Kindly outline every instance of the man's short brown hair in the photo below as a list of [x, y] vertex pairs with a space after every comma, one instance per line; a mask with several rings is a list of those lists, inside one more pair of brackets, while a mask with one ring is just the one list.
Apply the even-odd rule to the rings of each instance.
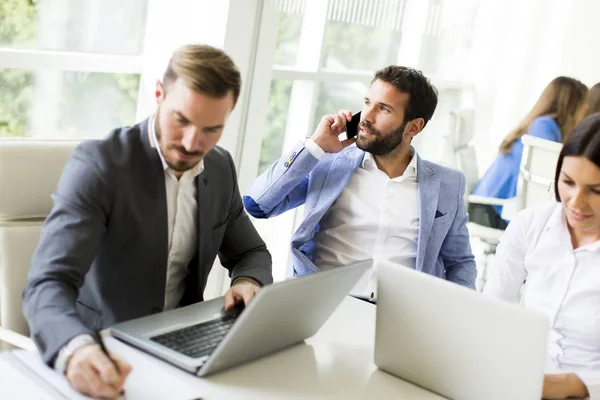
[[379, 80], [389, 83], [395, 86], [398, 91], [408, 93], [409, 99], [406, 106], [404, 122], [419, 118], [423, 118], [425, 127], [428, 122], [432, 117], [438, 103], [437, 90], [421, 72], [412, 68], [394, 65], [391, 65], [376, 72], [372, 82]]
[[188, 44], [176, 50], [170, 60], [163, 77], [163, 83], [166, 92], [169, 85], [178, 79], [182, 79], [187, 87], [195, 91], [212, 97], [219, 98], [226, 96], [231, 90], [235, 105], [239, 96], [241, 88], [241, 75], [233, 60], [223, 51], [208, 45]]

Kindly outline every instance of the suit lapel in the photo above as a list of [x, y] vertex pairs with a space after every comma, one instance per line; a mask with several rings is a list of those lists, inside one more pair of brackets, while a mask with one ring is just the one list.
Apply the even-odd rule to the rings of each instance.
[[364, 152], [354, 150], [337, 157], [331, 164], [328, 174], [323, 184], [323, 191], [326, 187], [326, 193], [321, 192], [319, 207], [313, 209], [316, 213], [313, 217], [317, 223], [340, 195], [345, 188], [352, 177], [355, 171], [360, 165], [364, 157]]
[[156, 277], [153, 282], [153, 289], [157, 295], [161, 297], [161, 305], [164, 298], [166, 282], [166, 275], [168, 259], [168, 214], [164, 170], [159, 156], [153, 140], [150, 136], [148, 125], [151, 119], [148, 119], [140, 123], [140, 138], [145, 156], [145, 163], [144, 170], [148, 172], [140, 176], [140, 179], [144, 181], [144, 186], [147, 191], [147, 196], [153, 200], [152, 207], [146, 214], [149, 219], [146, 226], [152, 226], [156, 236], [156, 241], [161, 244], [154, 249], [156, 262], [153, 265], [156, 270], [155, 272], [149, 271], [148, 273]]
[[430, 235], [437, 207], [440, 183], [439, 178], [435, 175], [433, 170], [419, 157], [417, 160], [418, 182], [419, 213], [420, 221], [417, 246], [417, 257], [416, 262], [417, 266], [417, 270], [422, 270], [428, 239]]
[[211, 187], [207, 175], [206, 169], [195, 178], [197, 193], [198, 215], [197, 225], [198, 233], [198, 257], [199, 265], [203, 265], [204, 258], [206, 254], [209, 254], [212, 247], [212, 240], [210, 219], [211, 201]]

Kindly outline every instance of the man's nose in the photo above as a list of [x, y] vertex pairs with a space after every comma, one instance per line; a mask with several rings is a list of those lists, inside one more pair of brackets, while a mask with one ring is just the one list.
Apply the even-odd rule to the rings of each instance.
[[372, 125], [374, 121], [373, 116], [372, 108], [371, 106], [367, 106], [365, 105], [361, 113], [361, 122], [367, 121], [366, 122], [366, 124], [371, 125]]
[[181, 144], [187, 152], [194, 153], [199, 152], [202, 147], [202, 135], [196, 127], [192, 127], [184, 131], [183, 137], [181, 143]]

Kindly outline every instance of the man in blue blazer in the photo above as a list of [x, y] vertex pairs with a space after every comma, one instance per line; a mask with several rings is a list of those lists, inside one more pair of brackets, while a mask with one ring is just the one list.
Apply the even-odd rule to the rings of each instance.
[[292, 247], [294, 274], [300, 275], [370, 259], [374, 261], [372, 269], [351, 292], [361, 297], [376, 298], [376, 261], [387, 260], [437, 276], [467, 287], [474, 288], [476, 269], [466, 225], [468, 219], [463, 200], [466, 180], [460, 172], [421, 159], [410, 143], [432, 117], [437, 104], [437, 91], [420, 71], [400, 66], [389, 66], [376, 73], [364, 102], [357, 137], [344, 140], [339, 139], [353, 113], [344, 110], [323, 117], [313, 135], [297, 145], [254, 181], [243, 199], [246, 210], [256, 218], [270, 218], [301, 205], [305, 205], [304, 219], [292, 238]]

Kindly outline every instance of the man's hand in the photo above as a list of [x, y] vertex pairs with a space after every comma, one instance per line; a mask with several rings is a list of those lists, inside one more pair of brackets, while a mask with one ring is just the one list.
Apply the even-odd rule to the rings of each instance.
[[330, 114], [322, 117], [319, 124], [316, 129], [311, 138], [322, 150], [328, 153], [336, 153], [340, 151], [344, 148], [355, 142], [356, 138], [347, 139], [342, 141], [337, 137], [346, 130], [346, 123], [352, 119], [352, 112], [348, 110], [341, 110], [336, 114]]
[[588, 391], [586, 386], [576, 374], [570, 373], [566, 374], [546, 374], [544, 378], [542, 398], [545, 399], [564, 399], [570, 397], [584, 398], [588, 396]]
[[246, 307], [253, 298], [260, 288], [260, 287], [254, 280], [247, 278], [238, 278], [235, 282], [229, 289], [225, 294], [224, 299], [224, 307], [225, 311], [232, 309], [236, 303], [243, 302]]
[[67, 362], [66, 371], [66, 377], [70, 384], [78, 391], [85, 395], [96, 398], [115, 398], [122, 392], [126, 377], [132, 371], [132, 366], [112, 352], [110, 355], [118, 367], [119, 371], [115, 368], [114, 364], [100, 348], [99, 344], [90, 344], [80, 348], [74, 352]]

